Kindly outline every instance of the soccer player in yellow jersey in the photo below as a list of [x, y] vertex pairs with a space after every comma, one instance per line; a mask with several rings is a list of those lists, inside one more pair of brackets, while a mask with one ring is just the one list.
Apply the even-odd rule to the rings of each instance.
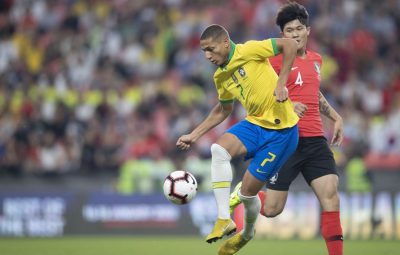
[[[200, 45], [207, 59], [218, 67], [214, 75], [214, 79], [220, 102], [212, 109], [207, 118], [190, 133], [180, 137], [176, 144], [179, 149], [187, 149], [203, 135], [226, 119], [231, 113], [233, 109], [233, 101], [238, 100], [243, 106], [247, 113], [247, 117], [230, 128], [211, 147], [212, 160], [211, 167], [211, 173], [212, 185], [218, 208], [218, 218], [212, 231], [205, 240], [210, 243], [236, 231], [236, 224], [230, 219], [229, 206], [230, 189], [232, 178], [232, 172], [230, 161], [233, 157], [244, 156], [245, 160], [252, 159], [243, 177], [242, 184], [239, 194], [245, 209], [245, 225], [243, 231], [228, 239], [219, 250], [219, 254], [234, 254], [254, 236], [254, 223], [259, 213], [261, 204], [257, 194], [267, 181], [272, 177], [295, 150], [298, 142], [297, 116], [289, 99], [286, 84], [297, 50], [297, 44], [294, 40], [278, 38], [259, 41], [249, 41], [243, 44], [236, 44], [232, 42], [226, 29], [219, 25], [211, 25], [204, 30], [200, 39]], [[283, 62], [279, 78], [266, 58], [283, 53]]]

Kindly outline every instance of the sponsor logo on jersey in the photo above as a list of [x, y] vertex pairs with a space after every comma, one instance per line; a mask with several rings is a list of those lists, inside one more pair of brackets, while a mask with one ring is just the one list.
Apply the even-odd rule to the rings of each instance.
[[257, 167], [256, 172], [263, 174], [268, 173], [265, 171], [263, 171], [258, 168]]
[[233, 81], [237, 84], [239, 83], [237, 77], [233, 74], [232, 73], [231, 77]]

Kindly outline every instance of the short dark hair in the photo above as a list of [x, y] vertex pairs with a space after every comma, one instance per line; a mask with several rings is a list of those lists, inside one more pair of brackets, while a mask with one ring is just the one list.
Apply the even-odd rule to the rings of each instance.
[[288, 2], [288, 3], [282, 6], [279, 10], [276, 19], [276, 23], [280, 28], [282, 32], [284, 28], [284, 27], [287, 23], [297, 19], [299, 22], [307, 27], [309, 27], [309, 15], [305, 7], [295, 2]]
[[201, 35], [200, 40], [204, 40], [209, 38], [216, 39], [217, 39], [223, 36], [228, 36], [229, 39], [229, 35], [226, 29], [223, 27], [219, 25], [215, 24], [208, 26], [203, 32]]

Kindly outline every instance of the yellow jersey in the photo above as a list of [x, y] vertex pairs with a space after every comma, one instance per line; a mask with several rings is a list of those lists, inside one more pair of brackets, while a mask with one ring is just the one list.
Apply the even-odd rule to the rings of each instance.
[[230, 45], [231, 47], [229, 56], [229, 60], [227, 64], [218, 68], [214, 75], [214, 79], [219, 99], [221, 103], [231, 103], [235, 99], [241, 102], [247, 113], [246, 119], [252, 123], [268, 129], [282, 129], [292, 127], [298, 123], [298, 118], [293, 109], [292, 103], [289, 99], [281, 103], [277, 102], [274, 93], [277, 83], [278, 77], [267, 58], [279, 54], [274, 38], [261, 41], [249, 41], [244, 44], [234, 44], [231, 40]]

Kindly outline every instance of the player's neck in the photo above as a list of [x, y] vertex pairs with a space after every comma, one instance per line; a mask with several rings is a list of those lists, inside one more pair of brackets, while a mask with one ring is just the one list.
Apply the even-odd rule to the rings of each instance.
[[222, 65], [220, 65], [221, 68], [225, 67], [229, 62], [230, 58], [229, 60], [229, 55], [225, 60]]
[[297, 57], [299, 57], [303, 59], [306, 57], [306, 49], [304, 48], [305, 49], [301, 49], [297, 51]]
[[236, 45], [235, 47], [235, 45], [233, 41], [232, 40], [228, 41], [230, 42], [227, 48], [226, 57], [226, 59], [222, 65], [220, 65], [220, 68], [224, 68], [230, 61], [234, 53]]

